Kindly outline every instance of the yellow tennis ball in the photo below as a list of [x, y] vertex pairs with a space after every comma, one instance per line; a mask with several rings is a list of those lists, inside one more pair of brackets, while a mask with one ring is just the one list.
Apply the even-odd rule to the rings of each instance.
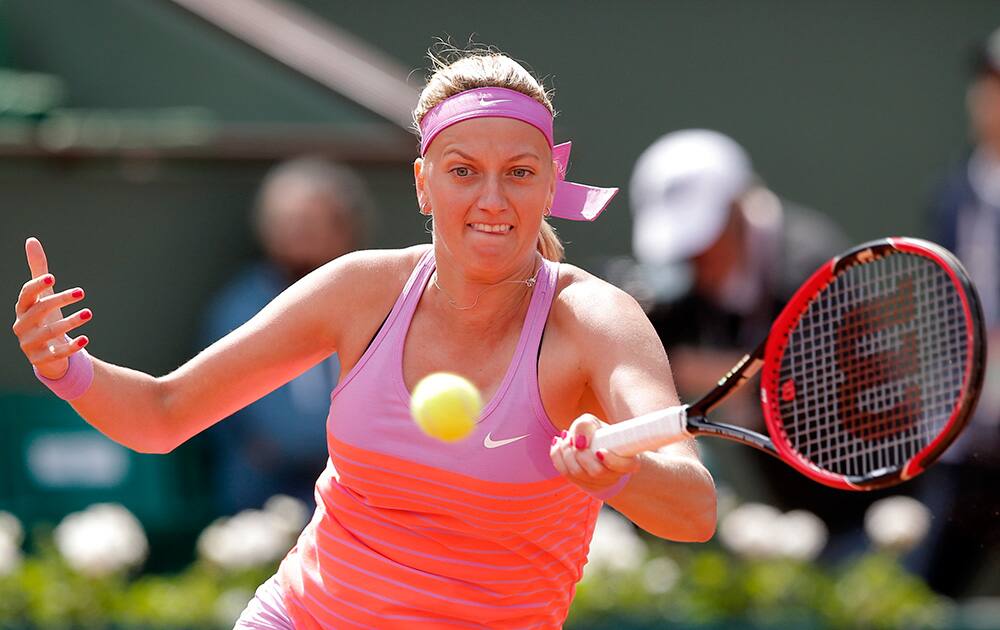
[[475, 426], [482, 408], [481, 395], [473, 384], [459, 375], [443, 372], [437, 372], [429, 375], [420, 380], [414, 389], [411, 399], [411, 413], [415, 421], [425, 434], [446, 442], [455, 442], [468, 436]]

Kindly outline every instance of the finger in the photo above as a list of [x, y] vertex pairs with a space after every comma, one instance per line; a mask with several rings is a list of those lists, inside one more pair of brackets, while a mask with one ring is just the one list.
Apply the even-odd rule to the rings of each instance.
[[567, 476], [583, 481], [589, 481], [589, 475], [582, 466], [578, 460], [574, 457], [576, 449], [567, 439], [563, 439], [557, 446], [558, 447], [557, 456], [560, 457]]
[[584, 414], [575, 420], [572, 424], [569, 431], [569, 442], [576, 451], [577, 460], [583, 468], [593, 475], [600, 475], [604, 469], [603, 465], [599, 462], [590, 447], [593, 443], [593, 437], [598, 428], [605, 424], [591, 414]]
[[55, 281], [51, 274], [43, 274], [24, 283], [18, 297], [15, 307], [15, 312], [19, 317], [31, 307], [45, 290], [52, 287]]
[[594, 452], [590, 450], [580, 450], [574, 449], [569, 452], [569, 456], [583, 469], [589, 479], [595, 482], [600, 482], [604, 477], [608, 476], [608, 471], [604, 466], [597, 458]]
[[40, 241], [34, 237], [29, 237], [25, 243], [25, 252], [29, 268], [33, 277], [37, 277], [48, 273], [48, 264], [46, 255]]
[[552, 445], [550, 448], [550, 458], [554, 466], [559, 473], [564, 476], [568, 476], [568, 472], [562, 459], [560, 443], [560, 436], [555, 436], [552, 441]]
[[[85, 292], [80, 288], [74, 288], [39, 299], [25, 310], [18, 314], [18, 320], [15, 324], [14, 330], [15, 334], [21, 334], [21, 331], [31, 327], [44, 320], [52, 312], [79, 301], [85, 297]], [[51, 274], [42, 277], [52, 278]]]
[[571, 425], [568, 433], [567, 440], [572, 447], [578, 450], [584, 450], [591, 444], [593, 440], [592, 436], [601, 423], [597, 418], [589, 414], [586, 414], [576, 419]]
[[591, 414], [583, 414], [572, 423], [569, 431], [570, 435], [577, 436], [583, 435], [585, 439], [578, 444], [580, 449], [586, 448], [591, 441], [593, 435], [604, 423], [595, 416]]
[[638, 470], [640, 463], [639, 456], [625, 457], [606, 449], [600, 449], [594, 454], [606, 469], [620, 474], [633, 473]]
[[81, 326], [92, 318], [92, 310], [84, 309], [72, 315], [54, 322], [40, 325], [30, 332], [26, 333], [19, 337], [22, 349], [30, 348], [36, 345], [49, 345], [55, 340], [60, 339], [68, 332]]
[[89, 344], [89, 339], [85, 336], [81, 336], [74, 339], [67, 339], [40, 348], [32, 352], [28, 357], [29, 361], [36, 366], [41, 366], [54, 361], [64, 359], [81, 350]]

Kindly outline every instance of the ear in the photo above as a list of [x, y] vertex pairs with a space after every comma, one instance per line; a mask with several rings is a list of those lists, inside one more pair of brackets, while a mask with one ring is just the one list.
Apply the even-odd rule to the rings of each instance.
[[421, 209], [428, 201], [426, 195], [424, 183], [423, 168], [424, 163], [423, 158], [419, 157], [414, 160], [413, 167], [414, 179], [418, 205]]

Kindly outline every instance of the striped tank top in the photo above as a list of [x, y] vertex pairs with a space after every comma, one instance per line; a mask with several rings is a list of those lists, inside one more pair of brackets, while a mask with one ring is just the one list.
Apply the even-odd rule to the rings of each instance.
[[601, 503], [565, 480], [552, 466], [548, 453], [555, 430], [541, 404], [537, 375], [538, 348], [556, 285], [559, 265], [543, 260], [515, 353], [502, 382], [469, 438], [449, 445], [424, 435], [411, 419], [402, 366], [404, 342], [415, 308], [436, 265], [429, 250], [415, 268], [385, 323], [355, 367], [333, 391], [327, 426], [329, 461], [315, 488], [317, 509], [277, 573], [287, 608], [297, 630], [356, 628], [559, 628], [563, 623], [582, 570]]

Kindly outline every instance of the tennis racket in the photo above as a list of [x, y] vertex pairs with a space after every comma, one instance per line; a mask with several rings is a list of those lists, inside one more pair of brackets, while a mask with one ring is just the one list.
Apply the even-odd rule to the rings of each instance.
[[[772, 325], [766, 340], [744, 357], [720, 380], [715, 388], [693, 404], [667, 408], [597, 430], [592, 448], [603, 448], [626, 456], [657, 448], [688, 437], [708, 435], [744, 443], [777, 457], [812, 479], [839, 489], [870, 490], [893, 485], [914, 477], [935, 461], [962, 431], [974, 409], [982, 386], [985, 350], [983, 318], [976, 290], [956, 257], [936, 244], [914, 238], [892, 238], [864, 243], [824, 264], [795, 294]], [[760, 400], [769, 437], [743, 428], [707, 420], [706, 415], [757, 372], [761, 370]]]

